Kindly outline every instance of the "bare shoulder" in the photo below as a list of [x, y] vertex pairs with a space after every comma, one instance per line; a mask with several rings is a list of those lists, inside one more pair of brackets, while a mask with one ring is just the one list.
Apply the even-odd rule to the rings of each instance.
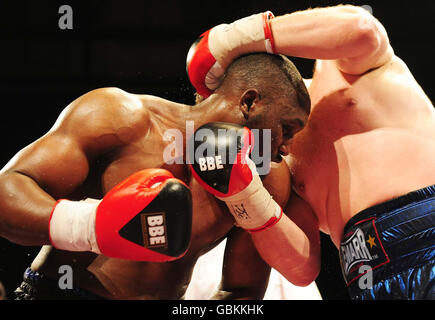
[[291, 178], [289, 168], [286, 162], [284, 160], [279, 163], [273, 163], [271, 169], [269, 173], [263, 180], [263, 184], [268, 191], [272, 196], [277, 203], [282, 207], [286, 205], [290, 195], [291, 189]]
[[85, 140], [98, 139], [102, 142], [108, 140], [113, 140], [112, 143], [116, 141], [120, 144], [130, 142], [144, 135], [149, 125], [149, 113], [147, 109], [136, 96], [118, 88], [100, 88], [91, 91], [79, 97], [70, 104], [63, 110], [51, 131], [62, 131], [68, 134]]
[[85, 124], [101, 125], [106, 126], [107, 129], [112, 128], [117, 129], [123, 127], [128, 127], [133, 126], [137, 123], [145, 123], [149, 117], [149, 113], [147, 109], [136, 96], [118, 88], [111, 87], [109, 88], [101, 88], [93, 90], [83, 95], [71, 103], [64, 111], [66, 117], [71, 117], [71, 120], [79, 121]]
[[[365, 75], [366, 81], [361, 83], [368, 84], [367, 88], [370, 88], [371, 92], [379, 96], [387, 98], [389, 103], [393, 98], [398, 102], [409, 104], [411, 97], [417, 94], [421, 97], [424, 93], [418, 84], [407, 64], [398, 56], [394, 55], [388, 62], [381, 67], [373, 70]], [[381, 100], [385, 105], [385, 98]], [[414, 106], [416, 103], [414, 100]], [[370, 85], [371, 84], [377, 84], [375, 85]]]
[[387, 63], [380, 68], [380, 70], [388, 71], [405, 74], [409, 74], [410, 75], [411, 73], [408, 67], [404, 61], [399, 57], [395, 55], [387, 62]]

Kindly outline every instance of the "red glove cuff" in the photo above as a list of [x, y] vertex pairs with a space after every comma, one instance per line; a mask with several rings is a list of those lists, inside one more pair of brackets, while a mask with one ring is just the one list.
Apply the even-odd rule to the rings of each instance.
[[270, 25], [270, 20], [274, 18], [274, 16], [272, 12], [271, 11], [267, 11], [263, 13], [263, 24], [265, 39], [265, 43], [266, 49], [268, 53], [277, 54], [274, 41]]
[[279, 217], [273, 217], [268, 220], [263, 226], [257, 228], [251, 229], [244, 229], [250, 233], [256, 233], [262, 231], [263, 231], [272, 227], [281, 219], [283, 214], [283, 210], [281, 208], [281, 211]]

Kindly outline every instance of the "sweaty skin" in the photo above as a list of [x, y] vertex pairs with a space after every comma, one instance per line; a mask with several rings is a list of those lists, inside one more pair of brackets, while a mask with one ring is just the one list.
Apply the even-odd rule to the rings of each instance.
[[252, 236], [257, 249], [265, 261], [279, 271], [291, 282], [303, 285], [312, 282], [318, 275], [320, 255], [318, 229], [329, 234], [334, 244], [339, 247], [344, 227], [351, 217], [369, 207], [435, 183], [435, 109], [403, 61], [394, 54], [385, 29], [379, 21], [362, 8], [349, 5], [341, 5], [333, 7], [318, 8], [299, 11], [274, 18], [270, 22], [276, 50], [280, 54], [316, 60], [313, 78], [305, 80], [311, 99], [311, 112], [304, 128], [296, 134], [284, 148], [289, 153], [284, 157], [291, 171], [292, 194], [284, 211], [297, 227], [284, 218], [269, 230]]
[[[377, 21], [374, 29], [382, 40], [376, 49], [369, 44], [374, 52], [346, 60], [346, 41], [334, 51], [322, 46], [307, 48], [299, 47], [299, 55], [312, 58], [331, 55], [329, 60], [316, 60], [313, 78], [307, 81], [312, 107], [307, 125], [290, 142], [290, 154], [285, 158], [291, 169], [293, 190], [311, 205], [318, 219], [320, 229], [330, 235], [335, 245], [339, 246], [345, 224], [352, 216], [369, 207], [435, 183], [435, 111], [433, 105], [420, 87], [403, 61], [393, 54], [384, 30]], [[358, 11], [351, 7], [338, 7], [295, 13], [295, 19], [311, 13], [315, 22], [317, 12], [324, 12], [322, 19], [334, 19], [339, 23], [339, 17], [348, 10], [360, 19]], [[364, 34], [360, 37], [360, 51], [370, 39], [370, 35]], [[293, 50], [287, 41], [286, 54]], [[358, 25], [356, 20], [352, 25]], [[326, 34], [320, 34], [319, 39]]]
[[[87, 252], [70, 252], [57, 250], [48, 245], [43, 246], [40, 252], [31, 265], [32, 269], [43, 273], [49, 278], [58, 279], [60, 265], [69, 265], [73, 268], [74, 285], [103, 297], [111, 299], [182, 299], [189, 282], [196, 259], [219, 243], [224, 237], [228, 236], [221, 290], [216, 296], [222, 298], [261, 298], [266, 288], [270, 269], [257, 253], [248, 233], [234, 227], [234, 221], [226, 206], [206, 191], [194, 180], [185, 164], [165, 164], [162, 151], [172, 142], [162, 139], [166, 129], [178, 129], [184, 133], [186, 120], [195, 120], [195, 129], [206, 121], [185, 106], [155, 97], [144, 95], [133, 95], [116, 88], [105, 88], [92, 91], [77, 99], [65, 109], [52, 129], [45, 135], [18, 153], [2, 170], [0, 188], [1, 198], [9, 200], [2, 203], [0, 210], [8, 213], [9, 224], [15, 213], [33, 211], [27, 215], [32, 219], [29, 233], [17, 231], [8, 235], [10, 239], [22, 244], [49, 243], [47, 231], [50, 208], [54, 205], [55, 199], [64, 198], [78, 200], [89, 197], [99, 199], [118, 183], [137, 171], [147, 168], [166, 168], [191, 188], [193, 201], [193, 222], [190, 248], [184, 257], [176, 261], [165, 263], [138, 262], [111, 258]], [[290, 193], [289, 172], [284, 161], [274, 167], [264, 181], [268, 185], [268, 181], [281, 184], [281, 188], [269, 188], [277, 203], [285, 204]], [[214, 112], [210, 112], [207, 120], [219, 119], [219, 107]]]
[[405, 65], [399, 58], [393, 57], [388, 63], [377, 69], [360, 76], [353, 76], [345, 74], [338, 69], [334, 61], [317, 61], [313, 79], [308, 89], [312, 100], [312, 110], [307, 126], [295, 136], [291, 143], [291, 155], [287, 159], [291, 167], [294, 190], [312, 206], [318, 218], [321, 230], [329, 234], [338, 248], [345, 223], [353, 216], [362, 210], [390, 199], [433, 184], [435, 180], [435, 120], [434, 108]]

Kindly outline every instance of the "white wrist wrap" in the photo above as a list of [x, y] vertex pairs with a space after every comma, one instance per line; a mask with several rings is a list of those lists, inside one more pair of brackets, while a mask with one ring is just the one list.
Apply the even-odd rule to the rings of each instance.
[[282, 209], [275, 201], [263, 185], [263, 184], [255, 168], [255, 164], [248, 158], [248, 162], [252, 172], [253, 178], [250, 184], [242, 191], [232, 196], [219, 198], [220, 200], [224, 201], [240, 227], [249, 230], [255, 230], [267, 225], [273, 218], [279, 219], [281, 216]]
[[209, 71], [206, 77], [205, 82], [209, 89], [215, 90], [219, 84], [224, 73], [229, 64], [237, 57], [247, 53], [256, 52], [266, 52], [273, 53], [273, 49], [266, 34], [264, 25], [265, 21], [265, 13], [260, 13], [249, 16], [236, 21], [230, 24], [222, 24], [211, 29], [209, 36], [209, 50], [217, 61]]
[[97, 244], [95, 230], [95, 225], [96, 209], [101, 200], [89, 199], [81, 201], [62, 200], [58, 202], [53, 211], [50, 221], [49, 233], [52, 244], [58, 249], [72, 251], [91, 251], [99, 254], [101, 253]]

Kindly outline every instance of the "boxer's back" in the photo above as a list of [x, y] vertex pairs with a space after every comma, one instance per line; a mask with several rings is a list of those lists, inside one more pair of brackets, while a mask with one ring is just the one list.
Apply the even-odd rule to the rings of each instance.
[[317, 213], [322, 229], [330, 233], [334, 242], [338, 245], [344, 225], [356, 213], [371, 206], [414, 190], [433, 184], [435, 180], [435, 112], [432, 105], [403, 62], [395, 56], [390, 62], [379, 68], [360, 76], [354, 76], [343, 74], [337, 69], [334, 61], [318, 61], [309, 90], [312, 101], [312, 111], [306, 128], [296, 135], [292, 143], [292, 169], [295, 190], [310, 203]]

